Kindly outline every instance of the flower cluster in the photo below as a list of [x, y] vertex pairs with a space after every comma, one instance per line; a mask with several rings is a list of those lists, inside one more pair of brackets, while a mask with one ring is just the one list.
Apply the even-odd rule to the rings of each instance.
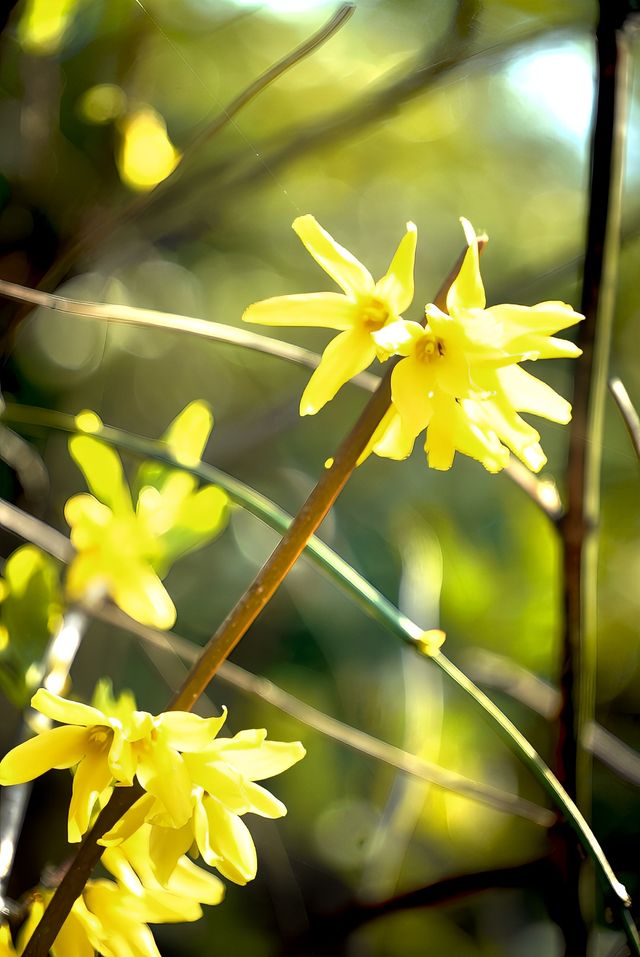
[[520, 411], [532, 413], [562, 424], [570, 421], [571, 405], [546, 384], [519, 367], [520, 361], [579, 356], [580, 350], [570, 341], [555, 338], [555, 334], [584, 318], [563, 302], [545, 302], [529, 307], [507, 304], [487, 308], [479, 266], [478, 239], [469, 221], [462, 220], [468, 246], [461, 268], [448, 293], [445, 312], [432, 303], [426, 305], [424, 324], [406, 320], [401, 315], [413, 300], [413, 271], [416, 243], [416, 227], [409, 223], [386, 275], [376, 284], [367, 270], [309, 215], [296, 218], [293, 227], [312, 256], [345, 292], [282, 296], [254, 303], [243, 314], [244, 321], [285, 326], [308, 325], [343, 330], [327, 347], [302, 396], [300, 413], [315, 414], [347, 381], [377, 358], [400, 357], [392, 373], [392, 403], [362, 458], [371, 453], [398, 459], [408, 457], [419, 434], [426, 430], [425, 451], [431, 468], [450, 469], [457, 450], [478, 460], [492, 473], [506, 466], [511, 451], [535, 472], [546, 463], [538, 432], [519, 415]]
[[[67, 572], [67, 593], [71, 599], [87, 598], [94, 594], [108, 594], [122, 610], [138, 621], [161, 628], [169, 628], [175, 623], [176, 609], [161, 581], [175, 560], [213, 539], [224, 527], [228, 509], [227, 495], [213, 484], [197, 490], [197, 479], [185, 471], [155, 463], [142, 463], [133, 485], [137, 491], [135, 508], [118, 454], [93, 435], [85, 434], [73, 437], [69, 443], [70, 452], [83, 473], [91, 493], [75, 495], [66, 503], [65, 516], [71, 528], [71, 539], [77, 553]], [[179, 463], [191, 466], [199, 461], [212, 427], [212, 414], [204, 402], [196, 401], [187, 406], [165, 433], [162, 440]], [[78, 424], [88, 432], [99, 432], [102, 423], [92, 412], [78, 415]]]
[[[145, 841], [147, 836], [142, 830], [119, 848], [110, 849], [103, 857], [103, 863], [116, 880], [101, 879], [88, 881], [81, 895], [74, 903], [51, 949], [52, 957], [89, 957], [96, 951], [106, 957], [161, 957], [147, 923], [192, 922], [202, 917], [201, 904], [215, 905], [223, 901], [224, 887], [221, 881], [185, 857], [180, 858], [169, 882], [164, 887], [155, 879], [149, 861]], [[0, 957], [16, 957], [22, 953], [52, 896], [52, 890], [40, 888], [31, 895], [28, 917], [19, 932], [14, 946], [8, 927], [0, 928]]]
[[[144, 849], [159, 885], [167, 887], [182, 855], [195, 844], [206, 862], [240, 885], [255, 877], [257, 864], [255, 846], [241, 816], [250, 812], [273, 819], [285, 815], [286, 807], [256, 782], [286, 770], [306, 754], [301, 743], [268, 741], [264, 730], [241, 731], [232, 738], [216, 738], [227, 715], [205, 719], [187, 712], [172, 711], [155, 716], [136, 709], [135, 700], [127, 691], [115, 699], [107, 681], [98, 684], [92, 705], [71, 701], [41, 689], [32, 698], [32, 707], [64, 725], [45, 731], [10, 751], [0, 763], [0, 785], [11, 785], [29, 781], [53, 768], [75, 768], [68, 818], [68, 838], [77, 843], [89, 828], [96, 813], [109, 800], [114, 786], [128, 786], [137, 780], [146, 793], [102, 840], [108, 846], [127, 844], [140, 856], [139, 831], [145, 824]], [[128, 859], [133, 870], [140, 870], [132, 858]]]

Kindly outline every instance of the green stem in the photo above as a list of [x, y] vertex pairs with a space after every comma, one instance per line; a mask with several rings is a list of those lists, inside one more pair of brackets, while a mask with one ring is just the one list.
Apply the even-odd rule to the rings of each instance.
[[[555, 776], [529, 742], [515, 726], [481, 690], [443, 654], [439, 652], [430, 655], [435, 665], [479, 707], [510, 749], [523, 763], [569, 822], [586, 853], [593, 861], [605, 892], [612, 900], [612, 904], [627, 935], [632, 953], [640, 957], [640, 944], [636, 944], [637, 933], [628, 909], [629, 899], [625, 888], [616, 878], [598, 842], [580, 811]], [[226, 490], [230, 497], [276, 531], [284, 532], [292, 522], [291, 517], [268, 499], [218, 469], [202, 463], [193, 467], [180, 466], [161, 442], [139, 438], [104, 425], [99, 434], [100, 439], [141, 457], [152, 458], [171, 466], [177, 466], [207, 482], [214, 482]], [[424, 654], [423, 629], [400, 612], [363, 577], [316, 537], [310, 537], [304, 553], [370, 614], [392, 633]], [[75, 434], [78, 430], [74, 417], [60, 413], [8, 405], [3, 418], [14, 424], [43, 426]]]

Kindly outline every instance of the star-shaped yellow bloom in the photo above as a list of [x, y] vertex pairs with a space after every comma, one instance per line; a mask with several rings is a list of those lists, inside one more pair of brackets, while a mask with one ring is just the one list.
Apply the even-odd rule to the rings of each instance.
[[192, 817], [191, 791], [192, 782], [182, 753], [201, 751], [209, 746], [225, 720], [226, 711], [219, 717], [204, 719], [190, 713], [174, 711], [155, 716], [136, 709], [134, 697], [126, 692], [114, 699], [104, 683], [98, 687], [93, 706], [67, 700], [43, 689], [38, 690], [31, 702], [33, 708], [64, 725], [43, 732], [13, 749], [0, 761], [0, 785], [12, 785], [31, 780], [52, 769], [76, 768], [68, 818], [68, 837], [70, 842], [78, 842], [89, 827], [94, 811], [108, 800], [114, 785], [131, 785], [135, 777], [147, 793], [154, 797], [173, 826], [180, 827]]
[[532, 307], [507, 304], [487, 308], [480, 271], [477, 237], [470, 223], [462, 220], [469, 246], [460, 271], [447, 294], [446, 313], [433, 304], [426, 305], [426, 327], [414, 322], [399, 321], [388, 325], [373, 334], [378, 346], [389, 353], [404, 356], [392, 373], [392, 406], [372, 439], [368, 451], [394, 458], [407, 457], [418, 434], [427, 429], [425, 448], [431, 468], [449, 469], [457, 450], [479, 460], [492, 473], [507, 465], [510, 449], [533, 471], [539, 471], [546, 461], [537, 431], [520, 417], [519, 412], [529, 412], [563, 424], [570, 420], [571, 405], [550, 387], [519, 367], [519, 361], [578, 356], [581, 351], [571, 342], [553, 337], [556, 332], [580, 321], [583, 317], [563, 302], [544, 302]]
[[292, 766], [304, 756], [305, 751], [300, 742], [281, 742], [266, 740], [266, 730], [243, 730], [231, 738], [218, 738], [201, 751], [183, 755], [192, 782], [190, 819], [181, 827], [176, 829], [159, 801], [148, 794], [141, 798], [100, 842], [108, 847], [128, 839], [149, 821], [152, 825], [148, 849], [156, 877], [163, 886], [168, 886], [175, 868], [182, 855], [195, 845], [205, 861], [234, 883], [245, 884], [255, 877], [257, 868], [256, 851], [250, 832], [240, 817], [247, 813], [254, 813], [266, 818], [277, 818], [286, 814], [286, 807], [267, 790], [254, 782], [278, 774]]
[[311, 255], [332, 279], [342, 288], [344, 294], [327, 292], [276, 297], [252, 304], [242, 316], [245, 321], [269, 325], [292, 326], [316, 326], [340, 330], [340, 334], [329, 343], [303, 394], [300, 405], [300, 415], [315, 414], [332, 398], [346, 382], [369, 366], [376, 356], [380, 354], [373, 333], [398, 320], [411, 303], [414, 292], [413, 274], [416, 244], [416, 226], [410, 222], [385, 276], [376, 283], [363, 265], [324, 230], [311, 215], [303, 215], [294, 221], [293, 228]]

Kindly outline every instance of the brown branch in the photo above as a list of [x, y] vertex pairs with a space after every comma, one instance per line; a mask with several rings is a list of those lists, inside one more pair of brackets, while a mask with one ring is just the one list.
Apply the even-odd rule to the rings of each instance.
[[[597, 535], [600, 507], [600, 476], [603, 424], [619, 243], [624, 129], [627, 83], [627, 51], [622, 29], [627, 13], [627, 3], [620, 0], [601, 0], [596, 39], [598, 70], [596, 106], [591, 148], [591, 175], [581, 311], [585, 317], [578, 330], [577, 342], [584, 352], [575, 372], [567, 474], [566, 512], [561, 521], [563, 630], [560, 683], [561, 705], [558, 724], [557, 775], [588, 819], [591, 802], [592, 756], [583, 744], [584, 732], [593, 718], [595, 703], [596, 643]], [[565, 879], [561, 924], [565, 938], [567, 957], [585, 957], [590, 932], [582, 912], [580, 888], [583, 860], [565, 829], [559, 832], [555, 850], [556, 863]]]
[[493, 868], [444, 878], [435, 882], [383, 900], [373, 902], [351, 901], [335, 913], [314, 915], [309, 928], [303, 935], [287, 942], [281, 953], [283, 957], [303, 954], [308, 957], [316, 953], [326, 953], [328, 947], [345, 938], [359, 928], [383, 917], [404, 911], [442, 906], [488, 890], [537, 887], [550, 897], [550, 883], [553, 879], [548, 859], [541, 858], [515, 865]]

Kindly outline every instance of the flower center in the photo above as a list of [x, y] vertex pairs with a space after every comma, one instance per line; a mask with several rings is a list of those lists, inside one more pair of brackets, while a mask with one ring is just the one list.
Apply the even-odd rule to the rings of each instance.
[[364, 329], [370, 332], [378, 331], [385, 325], [389, 318], [389, 311], [387, 305], [383, 302], [375, 297], [371, 297], [365, 306], [362, 307], [361, 314], [361, 319]]
[[415, 350], [415, 357], [420, 361], [428, 363], [438, 359], [445, 355], [445, 347], [443, 342], [429, 332], [416, 343]]
[[103, 749], [110, 745], [110, 743], [113, 733], [111, 729], [103, 726], [94, 726], [89, 733], [89, 739], [92, 745], [99, 749]]

